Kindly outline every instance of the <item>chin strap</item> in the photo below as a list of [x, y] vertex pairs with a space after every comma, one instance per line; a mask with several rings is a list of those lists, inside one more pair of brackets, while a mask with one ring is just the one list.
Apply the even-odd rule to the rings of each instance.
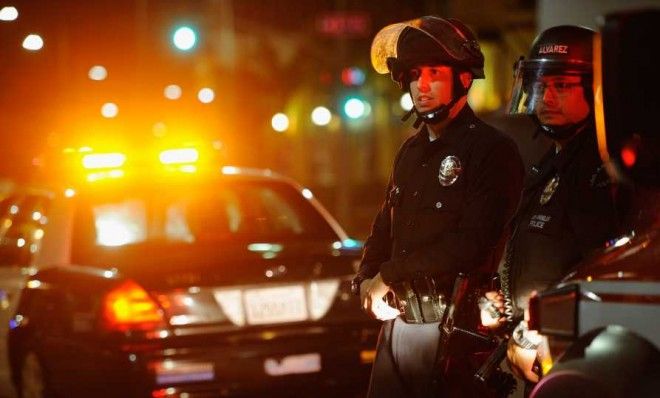
[[450, 109], [453, 107], [462, 96], [458, 97], [454, 97], [448, 104], [444, 104], [432, 110], [422, 113], [418, 112], [414, 107], [413, 110], [417, 117], [413, 125], [414, 128], [418, 128], [421, 123], [423, 122], [427, 124], [435, 124], [444, 121], [448, 117]]

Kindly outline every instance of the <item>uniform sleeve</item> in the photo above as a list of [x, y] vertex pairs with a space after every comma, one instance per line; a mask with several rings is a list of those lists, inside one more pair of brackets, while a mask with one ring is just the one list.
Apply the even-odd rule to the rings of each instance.
[[390, 207], [388, 197], [390, 191], [392, 187], [391, 177], [387, 189], [385, 199], [373, 222], [370, 234], [365, 243], [360, 267], [358, 271], [358, 276], [362, 278], [371, 278], [379, 272], [380, 265], [389, 259], [391, 255], [391, 228]]
[[524, 175], [524, 167], [516, 146], [512, 141], [503, 140], [494, 145], [488, 154], [484, 156], [468, 189], [468, 202], [465, 207], [457, 229], [453, 232], [444, 234], [436, 241], [412, 253], [408, 257], [395, 259], [385, 262], [381, 267], [381, 275], [387, 284], [410, 278], [419, 273], [432, 274], [470, 272], [486, 262], [489, 256], [493, 255], [505, 232], [505, 228], [512, 218], [518, 206], [520, 200]]

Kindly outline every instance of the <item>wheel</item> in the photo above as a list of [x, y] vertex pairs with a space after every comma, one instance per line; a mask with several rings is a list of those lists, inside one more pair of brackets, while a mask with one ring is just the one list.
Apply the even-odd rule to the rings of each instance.
[[24, 357], [22, 363], [20, 374], [19, 397], [22, 398], [47, 398], [51, 397], [47, 390], [47, 384], [44, 375], [44, 370], [39, 358], [33, 351], [28, 351]]

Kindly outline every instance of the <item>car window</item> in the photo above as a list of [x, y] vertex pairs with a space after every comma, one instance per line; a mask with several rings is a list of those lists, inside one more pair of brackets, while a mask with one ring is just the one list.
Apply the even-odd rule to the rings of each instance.
[[336, 233], [314, 207], [295, 189], [286, 183], [258, 181], [239, 181], [231, 183], [224, 183], [216, 187], [207, 185], [172, 188], [168, 190], [156, 189], [127, 190], [110, 194], [90, 196], [81, 200], [81, 205], [76, 217], [76, 244], [89, 253], [99, 250], [127, 247], [142, 244], [200, 244], [215, 243], [219, 244], [240, 240], [262, 242], [278, 240], [308, 239], [312, 238], [337, 239]]

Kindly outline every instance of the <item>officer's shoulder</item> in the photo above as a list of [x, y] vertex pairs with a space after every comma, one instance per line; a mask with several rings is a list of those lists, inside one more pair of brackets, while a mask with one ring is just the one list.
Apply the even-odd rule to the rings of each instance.
[[495, 150], [518, 153], [517, 145], [513, 139], [508, 135], [491, 125], [476, 117], [475, 117], [471, 123], [475, 127], [469, 130], [472, 130], [474, 139], [482, 146], [488, 148], [492, 151]]

